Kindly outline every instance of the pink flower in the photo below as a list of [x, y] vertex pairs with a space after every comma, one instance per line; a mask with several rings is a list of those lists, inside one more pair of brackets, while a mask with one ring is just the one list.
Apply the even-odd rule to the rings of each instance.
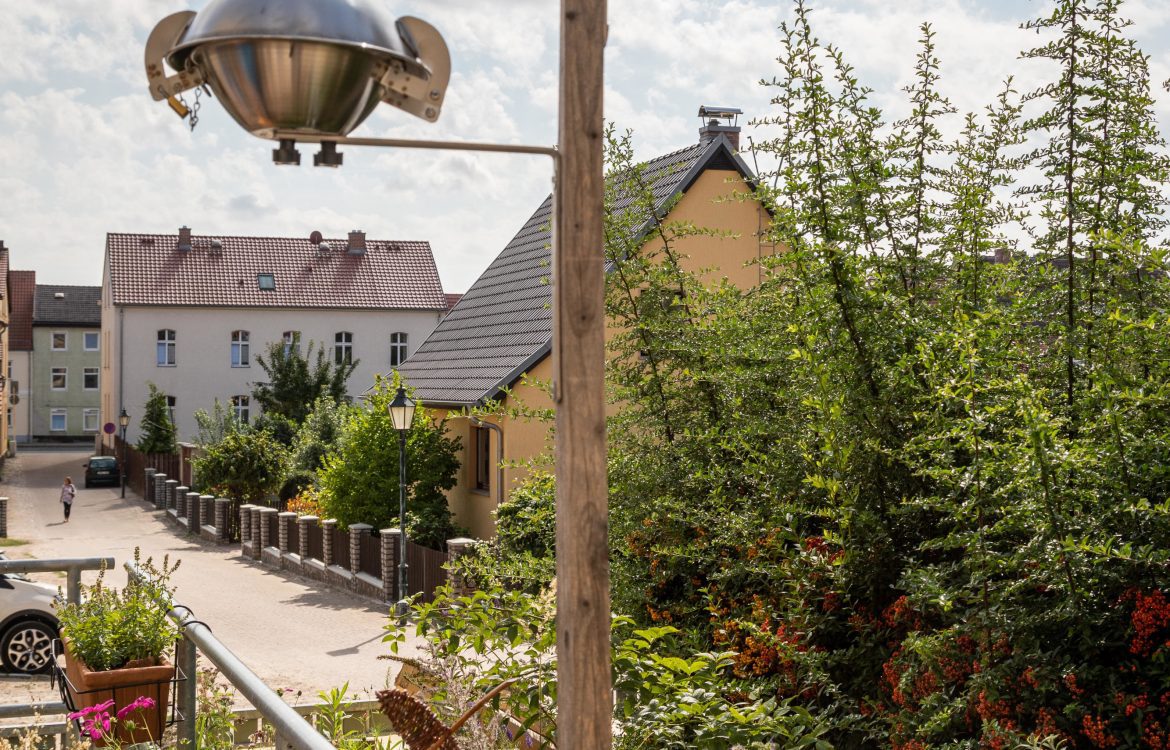
[[117, 711], [117, 719], [122, 720], [136, 712], [155, 707], [156, 703], [152, 698], [145, 696], [140, 696], [128, 705]]

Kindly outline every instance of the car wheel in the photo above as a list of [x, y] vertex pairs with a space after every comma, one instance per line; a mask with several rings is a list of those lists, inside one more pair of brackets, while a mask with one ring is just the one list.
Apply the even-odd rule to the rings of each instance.
[[53, 658], [52, 643], [57, 636], [54, 628], [43, 622], [36, 620], [26, 620], [12, 625], [4, 634], [0, 642], [0, 660], [7, 671], [29, 674], [41, 673], [48, 668]]

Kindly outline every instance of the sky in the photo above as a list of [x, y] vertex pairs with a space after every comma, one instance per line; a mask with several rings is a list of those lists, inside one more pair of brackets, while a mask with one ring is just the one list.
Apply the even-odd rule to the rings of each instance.
[[[363, 229], [370, 238], [430, 241], [446, 292], [464, 292], [536, 209], [552, 187], [547, 158], [488, 154], [345, 148], [345, 166], [336, 170], [311, 167], [313, 146], [302, 145], [302, 167], [279, 167], [271, 163], [272, 144], [244, 133], [214, 101], [204, 102], [195, 131], [148, 94], [143, 66], [144, 41], [159, 18], [183, 9], [199, 10], [207, 0], [0, 0], [0, 237], [10, 249], [12, 268], [36, 270], [38, 283], [99, 285], [106, 232], [175, 233], [181, 224], [200, 234], [343, 237], [351, 229]], [[637, 156], [647, 159], [697, 141], [700, 104], [743, 108], [744, 139], [769, 136], [746, 121], [770, 114], [769, 91], [759, 81], [778, 75], [779, 25], [793, 14], [790, 0], [610, 0], [605, 67], [605, 115], [621, 129], [632, 129]], [[553, 145], [557, 130], [558, 4], [553, 0], [377, 0], [394, 16], [415, 15], [437, 26], [451, 50], [453, 74], [439, 123], [429, 124], [382, 105], [353, 135]], [[901, 88], [910, 81], [920, 23], [932, 22], [942, 66], [942, 91], [961, 112], [982, 110], [1012, 74], [1020, 91], [1039, 85], [1053, 73], [1042, 62], [1019, 60], [1018, 52], [1041, 41], [1019, 24], [1051, 8], [1045, 0], [807, 0], [819, 39], [841, 48], [890, 120], [906, 113]], [[1136, 22], [1131, 32], [1150, 56], [1151, 75], [1157, 84], [1170, 77], [1170, 1], [1127, 0], [1122, 13]], [[1170, 122], [1170, 93], [1155, 88], [1157, 115], [1165, 133]]]

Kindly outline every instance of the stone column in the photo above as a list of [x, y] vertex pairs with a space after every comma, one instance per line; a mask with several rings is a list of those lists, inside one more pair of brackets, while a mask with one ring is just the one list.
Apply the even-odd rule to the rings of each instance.
[[154, 476], [153, 490], [151, 494], [151, 502], [156, 508], [160, 507], [161, 500], [167, 479], [167, 475], [157, 472]]
[[189, 487], [179, 485], [176, 487], [172, 496], [168, 500], [167, 510], [177, 510], [179, 504], [185, 497], [191, 491]]
[[231, 510], [231, 498], [221, 498], [214, 499], [214, 513], [216, 533], [216, 538], [215, 540], [217, 544], [225, 544], [229, 542], [228, 528], [229, 524], [229, 517]]
[[357, 523], [349, 525], [350, 543], [350, 551], [349, 568], [355, 575], [360, 571], [361, 549], [362, 540], [371, 536], [373, 528], [370, 524]]
[[397, 590], [397, 584], [399, 557], [399, 548], [402, 538], [402, 531], [397, 528], [388, 528], [380, 530], [381, 548], [381, 558], [383, 587], [386, 597], [392, 601], [397, 601], [401, 598]]
[[161, 501], [156, 503], [156, 508], [165, 510], [172, 505], [176, 490], [179, 485], [178, 480], [172, 479], [167, 479], [164, 484], [164, 491], [161, 498], [158, 499]]
[[299, 545], [298, 553], [303, 561], [309, 558], [309, 540], [310, 528], [317, 524], [319, 520], [318, 516], [309, 515], [304, 516], [300, 516], [297, 520], [299, 531], [298, 537]]
[[153, 504], [154, 477], [157, 472], [155, 468], [146, 468], [144, 471], [145, 478], [143, 488], [143, 499], [147, 502]]
[[269, 517], [276, 515], [278, 511], [274, 508], [267, 508], [261, 508], [258, 516], [260, 523], [260, 547], [261, 549], [276, 545], [278, 540], [271, 538]]
[[323, 530], [323, 563], [327, 566], [337, 563], [334, 559], [333, 548], [333, 532], [337, 525], [336, 519], [328, 519], [321, 522]]
[[[454, 562], [461, 556], [467, 553], [475, 543], [473, 539], [461, 537], [447, 540], [448, 562]], [[454, 596], [470, 596], [475, 590], [473, 583], [452, 570], [448, 570], [449, 583]]]
[[252, 540], [252, 531], [251, 516], [255, 506], [251, 504], [243, 504], [240, 508], [240, 539], [241, 545]]
[[299, 549], [295, 551], [289, 549], [289, 529], [291, 525], [296, 523], [297, 516], [296, 512], [286, 511], [278, 513], [278, 547], [282, 554], [289, 552], [299, 552]]

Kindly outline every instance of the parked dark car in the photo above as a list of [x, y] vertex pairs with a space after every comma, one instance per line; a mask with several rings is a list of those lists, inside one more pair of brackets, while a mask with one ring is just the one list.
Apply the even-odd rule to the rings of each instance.
[[104, 484], [116, 486], [120, 483], [120, 468], [116, 458], [112, 456], [91, 456], [84, 465], [85, 469], [85, 476], [84, 483], [86, 488], [96, 485]]

